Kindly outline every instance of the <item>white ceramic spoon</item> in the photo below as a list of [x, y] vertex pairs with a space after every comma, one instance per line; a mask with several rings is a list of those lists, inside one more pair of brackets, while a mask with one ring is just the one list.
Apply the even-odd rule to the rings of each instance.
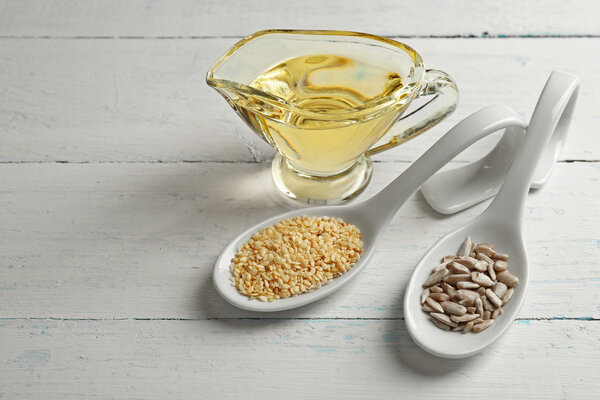
[[[575, 76], [563, 73], [552, 73], [537, 104], [526, 134], [502, 187], [487, 210], [474, 220], [440, 239], [423, 257], [417, 265], [410, 279], [404, 298], [404, 313], [407, 329], [414, 341], [425, 350], [437, 356], [448, 358], [461, 358], [470, 356], [482, 350], [494, 342], [512, 325], [516, 315], [523, 302], [528, 284], [528, 258], [522, 234], [522, 222], [526, 199], [533, 175], [547, 142], [556, 130], [567, 129], [576, 99], [579, 83]], [[460, 245], [467, 236], [477, 243], [487, 242], [493, 244], [498, 251], [509, 255], [509, 271], [520, 279], [510, 302], [503, 307], [503, 312], [488, 329], [476, 334], [466, 334], [444, 331], [438, 328], [429, 320], [429, 316], [421, 310], [420, 297], [423, 283], [443, 256], [456, 253]]]
[[[433, 174], [462, 151], [476, 141], [492, 133], [503, 129], [516, 127], [524, 129], [527, 125], [514, 111], [502, 106], [492, 106], [476, 112], [458, 124], [447, 133], [395, 180], [375, 196], [361, 203], [340, 206], [316, 207], [291, 211], [268, 219], [252, 227], [234, 239], [223, 251], [216, 263], [213, 274], [213, 281], [218, 293], [230, 303], [242, 309], [267, 312], [279, 311], [302, 306], [322, 298], [336, 291], [359, 273], [368, 263], [384, 230], [398, 210], [411, 195]], [[360, 230], [363, 242], [363, 253], [358, 261], [348, 272], [316, 290], [296, 296], [269, 302], [263, 302], [252, 300], [238, 292], [231, 282], [231, 261], [238, 249], [258, 230], [272, 225], [281, 220], [301, 215], [338, 217], [357, 226]]]
[[[433, 209], [442, 214], [454, 214], [496, 195], [512, 163], [525, 134], [525, 130], [514, 127], [506, 130], [502, 137], [493, 149], [487, 155], [472, 163], [433, 175], [421, 186], [421, 190], [426, 200]], [[552, 170], [564, 147], [569, 126], [564, 126], [555, 131], [548, 143], [544, 148], [542, 156], [537, 165], [531, 184], [531, 188], [539, 189], [548, 181]], [[564, 74], [556, 70], [553, 74]], [[568, 125], [570, 118], [563, 121]]]

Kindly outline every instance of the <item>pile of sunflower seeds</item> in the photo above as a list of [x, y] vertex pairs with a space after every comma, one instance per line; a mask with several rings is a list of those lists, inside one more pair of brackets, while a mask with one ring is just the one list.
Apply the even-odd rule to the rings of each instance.
[[478, 333], [492, 325], [494, 321], [502, 312], [502, 306], [510, 300], [513, 294], [514, 288], [518, 283], [519, 279], [508, 271], [508, 255], [496, 252], [490, 243], [474, 244], [468, 236], [460, 247], [457, 255], [449, 255], [442, 258], [440, 265], [433, 269], [432, 273], [423, 285], [424, 289], [421, 295], [422, 310], [430, 315], [432, 321], [439, 329], [447, 330]]

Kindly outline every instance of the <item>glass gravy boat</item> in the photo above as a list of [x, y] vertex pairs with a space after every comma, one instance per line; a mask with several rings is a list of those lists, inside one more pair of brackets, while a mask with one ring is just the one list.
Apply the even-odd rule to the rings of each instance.
[[[291, 198], [310, 204], [330, 205], [345, 202], [362, 192], [369, 182], [372, 172], [371, 155], [406, 142], [433, 126], [455, 110], [458, 99], [458, 91], [452, 78], [442, 71], [425, 69], [418, 53], [405, 44], [369, 34], [339, 31], [267, 30], [250, 35], [238, 42], [214, 63], [207, 75], [207, 83], [221, 93], [230, 105], [254, 132], [278, 151], [272, 165], [273, 179], [278, 189]], [[414, 98], [433, 95], [429, 102], [407, 115], [402, 115]], [[386, 134], [395, 123], [400, 130], [392, 136]]]

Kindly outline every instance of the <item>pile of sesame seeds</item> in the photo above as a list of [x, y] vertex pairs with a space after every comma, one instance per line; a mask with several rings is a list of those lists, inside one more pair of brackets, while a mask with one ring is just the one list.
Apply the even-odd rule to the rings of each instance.
[[362, 252], [362, 243], [360, 233], [357, 227], [335, 218], [302, 216], [282, 221], [272, 226], [263, 229], [254, 234], [238, 251], [232, 261], [232, 279], [235, 286], [241, 294], [262, 301], [272, 301], [297, 295], [316, 289], [348, 271], [357, 260]]

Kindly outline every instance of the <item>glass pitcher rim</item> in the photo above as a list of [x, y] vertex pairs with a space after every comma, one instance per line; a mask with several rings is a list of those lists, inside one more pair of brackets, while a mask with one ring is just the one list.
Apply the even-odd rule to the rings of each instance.
[[[399, 99], [406, 98], [405, 94], [415, 93], [423, 81], [425, 72], [422, 59], [418, 52], [408, 45], [398, 41], [377, 35], [361, 32], [337, 30], [272, 29], [268, 29], [256, 32], [245, 37], [238, 41], [217, 59], [208, 70], [206, 77], [207, 84], [216, 89], [229, 89], [259, 98], [268, 103], [292, 110], [296, 113], [315, 119], [327, 120], [334, 119], [338, 120], [351, 113], [354, 119], [357, 114], [371, 114], [395, 104]], [[214, 78], [215, 71], [241, 47], [254, 40], [272, 34], [290, 34], [324, 36], [359, 37], [385, 43], [401, 50], [410, 56], [415, 70], [419, 71], [408, 83], [383, 96], [377, 96], [358, 106], [335, 111], [329, 110], [325, 113], [312, 110], [307, 110], [278, 96], [262, 91], [241, 83], [225, 79]], [[406, 99], [410, 100], [411, 96]]]

